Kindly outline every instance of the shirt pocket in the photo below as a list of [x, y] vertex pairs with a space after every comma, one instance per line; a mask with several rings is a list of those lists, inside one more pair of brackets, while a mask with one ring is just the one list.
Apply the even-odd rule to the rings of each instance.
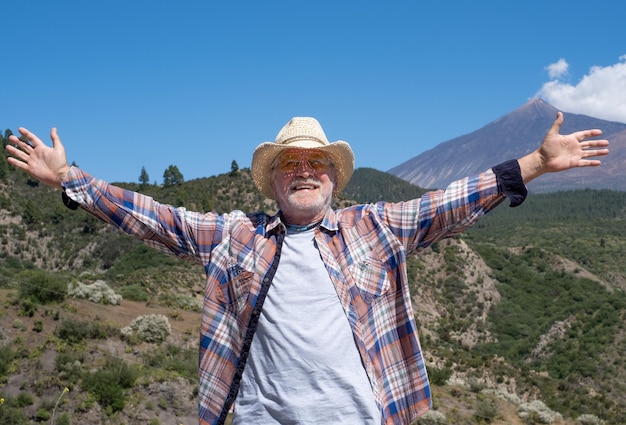
[[254, 274], [240, 266], [239, 264], [233, 263], [228, 267], [224, 278], [219, 286], [218, 301], [232, 309], [241, 312], [245, 307], [253, 280]]
[[378, 298], [386, 294], [391, 287], [391, 283], [389, 270], [386, 264], [374, 255], [374, 251], [370, 251], [370, 255], [366, 257], [357, 260], [349, 267], [356, 286], [366, 303], [370, 304]]

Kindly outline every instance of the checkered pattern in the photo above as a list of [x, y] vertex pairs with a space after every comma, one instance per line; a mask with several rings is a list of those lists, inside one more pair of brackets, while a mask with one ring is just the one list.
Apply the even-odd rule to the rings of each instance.
[[[479, 175], [454, 182], [444, 191], [431, 192], [418, 199], [405, 202], [359, 205], [335, 211], [329, 210], [315, 235], [321, 255], [353, 331], [358, 349], [381, 411], [384, 424], [408, 424], [431, 407], [431, 392], [412, 310], [407, 278], [406, 255], [421, 250], [440, 239], [457, 234], [504, 200], [503, 189], [492, 169]], [[248, 214], [237, 211], [221, 215], [214, 213], [201, 214], [158, 203], [149, 197], [118, 188], [96, 179], [74, 167], [63, 183], [66, 194], [88, 212], [155, 247], [161, 251], [194, 261], [205, 268], [207, 279], [201, 325], [199, 369], [199, 424], [216, 424], [229, 392], [240, 357], [246, 329], [262, 283], [268, 273], [277, 249], [277, 235], [285, 230], [278, 216], [270, 217], [262, 213]]]

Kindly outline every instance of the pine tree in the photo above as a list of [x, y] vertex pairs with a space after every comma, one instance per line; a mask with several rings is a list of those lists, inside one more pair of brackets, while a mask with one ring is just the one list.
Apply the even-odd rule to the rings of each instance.
[[184, 178], [182, 174], [179, 170], [176, 165], [170, 165], [165, 171], [163, 175], [163, 184], [165, 187], [170, 186], [182, 184], [184, 182]]
[[237, 175], [238, 171], [239, 171], [239, 167], [236, 161], [234, 159], [231, 164], [231, 167], [230, 176], [234, 176]]
[[141, 172], [139, 177], [139, 181], [142, 186], [144, 186], [148, 184], [150, 179], [145, 167], [142, 166]]

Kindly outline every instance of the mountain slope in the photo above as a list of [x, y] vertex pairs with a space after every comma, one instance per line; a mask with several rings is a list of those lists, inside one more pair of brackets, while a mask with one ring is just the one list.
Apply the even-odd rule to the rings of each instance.
[[[433, 188], [444, 188], [451, 182], [459, 178], [485, 170], [494, 165], [506, 160], [520, 157], [532, 151], [538, 147], [557, 114], [557, 109], [539, 99], [533, 99], [518, 109], [497, 119], [478, 130], [442, 143], [431, 149], [387, 171], [420, 187]], [[550, 192], [562, 190], [592, 188], [596, 189], [607, 188], [626, 191], [626, 124], [607, 121], [586, 116], [564, 112], [564, 123], [561, 130], [563, 134], [587, 128], [599, 128], [603, 130], [603, 138], [609, 139], [611, 143], [609, 156], [602, 159], [603, 165], [599, 168], [592, 170], [583, 168], [544, 176], [530, 183], [529, 190], [536, 192]]]
[[[566, 418], [565, 425], [587, 412], [613, 423], [626, 423], [626, 376], [624, 319], [626, 315], [626, 261], [626, 192], [586, 190], [532, 195], [520, 208], [499, 207], [461, 237], [443, 241], [407, 259], [410, 288], [437, 409], [448, 417], [447, 423], [523, 423], [516, 414], [521, 402], [543, 401]], [[20, 171], [10, 170], [0, 181], [0, 383], [0, 396], [7, 401], [0, 409], [0, 423], [31, 423], [51, 409], [65, 386], [71, 389], [56, 410], [71, 416], [71, 423], [89, 424], [150, 423], [194, 423], [193, 407], [197, 389], [196, 375], [199, 309], [204, 293], [203, 269], [163, 255], [92, 218], [82, 210], [71, 211], [62, 206], [59, 193], [30, 180]], [[200, 211], [273, 210], [275, 205], [255, 191], [248, 169], [167, 187], [121, 183], [166, 202]], [[19, 291], [31, 285], [35, 270], [67, 282], [91, 283], [101, 279], [124, 298], [121, 305], [103, 307], [92, 302], [68, 297], [62, 302], [32, 305]], [[390, 175], [372, 169], [358, 169], [338, 204], [404, 199], [420, 195], [422, 189]], [[107, 358], [142, 367], [138, 383], [124, 392], [124, 409], [110, 413], [85, 385], [89, 377], [101, 370]], [[171, 322], [172, 333], [163, 345], [122, 339], [120, 327], [128, 325], [138, 314], [165, 313]], [[78, 332], [84, 325], [107, 331], [74, 343], [56, 331], [71, 324]], [[31, 422], [3, 422], [8, 406], [29, 401], [33, 402], [21, 410]], [[501, 396], [513, 401], [502, 407]]]

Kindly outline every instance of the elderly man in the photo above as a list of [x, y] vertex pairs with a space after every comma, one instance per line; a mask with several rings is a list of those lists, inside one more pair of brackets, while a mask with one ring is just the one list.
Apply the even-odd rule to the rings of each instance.
[[332, 197], [343, 189], [353, 173], [354, 159], [350, 146], [344, 141], [329, 143], [319, 123], [314, 118], [294, 118], [281, 129], [274, 142], [260, 143], [253, 155], [252, 176], [260, 192], [277, 201], [280, 211], [274, 216], [236, 211], [226, 214], [192, 212], [159, 203], [146, 196], [116, 187], [67, 164], [66, 154], [55, 129], [51, 130], [52, 148], [24, 128], [18, 129], [26, 142], [12, 135], [8, 146], [9, 162], [45, 184], [61, 189], [66, 206], [82, 209], [163, 251], [202, 264], [207, 276], [200, 336], [199, 385], [199, 424], [222, 424], [234, 402], [234, 424], [408, 424], [431, 407], [431, 392], [411, 306], [406, 267], [406, 255], [419, 251], [441, 239], [458, 234], [508, 197], [514, 207], [526, 198], [525, 184], [544, 173], [601, 164], [590, 157], [607, 155], [607, 140], [587, 140], [600, 135], [601, 130], [585, 130], [566, 135], [558, 134], [564, 117], [559, 113], [539, 149], [517, 160], [507, 161], [480, 174], [454, 182], [445, 190], [429, 192], [419, 199], [404, 202], [358, 205], [334, 211], [330, 208]]

